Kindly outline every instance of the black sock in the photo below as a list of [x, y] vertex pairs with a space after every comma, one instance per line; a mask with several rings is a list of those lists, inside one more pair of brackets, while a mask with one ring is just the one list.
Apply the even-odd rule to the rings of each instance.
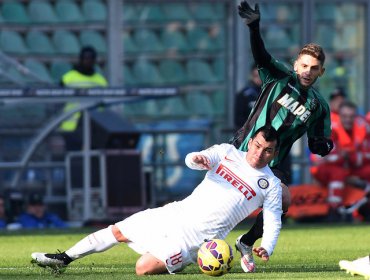
[[[263, 211], [261, 211], [257, 216], [254, 224], [250, 230], [240, 238], [241, 242], [242, 242], [248, 246], [254, 246], [252, 245], [256, 242], [255, 241], [262, 237], [263, 233]], [[281, 217], [283, 218], [284, 217], [286, 213], [283, 213]]]
[[250, 230], [240, 238], [241, 242], [249, 246], [252, 246], [255, 242], [257, 240], [262, 237], [263, 231], [263, 211], [261, 211], [257, 216], [254, 224]]

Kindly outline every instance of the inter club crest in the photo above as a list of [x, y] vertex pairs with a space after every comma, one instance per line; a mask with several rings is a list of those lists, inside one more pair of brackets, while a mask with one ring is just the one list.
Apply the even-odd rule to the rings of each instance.
[[266, 179], [262, 178], [260, 179], [259, 179], [257, 183], [258, 185], [261, 189], [265, 189], [269, 187], [269, 183]]

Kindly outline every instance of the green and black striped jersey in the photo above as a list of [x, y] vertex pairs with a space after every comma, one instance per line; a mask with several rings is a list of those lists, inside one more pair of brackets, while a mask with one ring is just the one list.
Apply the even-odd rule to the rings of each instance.
[[261, 92], [247, 121], [237, 134], [239, 149], [243, 150], [247, 150], [247, 145], [249, 140], [256, 130], [265, 125], [269, 124], [275, 128], [279, 134], [280, 138], [280, 149], [278, 155], [271, 161], [270, 166], [275, 167], [287, 156], [294, 142], [307, 132], [307, 137], [313, 137], [322, 136], [330, 138], [331, 133], [330, 112], [328, 104], [315, 88], [311, 87], [306, 90], [301, 87], [297, 75], [294, 71], [290, 70], [283, 64], [270, 56], [270, 62], [258, 69], [263, 83]]

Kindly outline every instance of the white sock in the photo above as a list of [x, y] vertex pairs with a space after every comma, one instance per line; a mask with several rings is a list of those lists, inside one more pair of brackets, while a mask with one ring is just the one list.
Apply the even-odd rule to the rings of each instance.
[[80, 258], [93, 253], [102, 252], [114, 246], [119, 243], [113, 234], [112, 229], [112, 224], [110, 226], [101, 230], [95, 232], [87, 236], [78, 242], [73, 246], [65, 252], [70, 258], [74, 260]]

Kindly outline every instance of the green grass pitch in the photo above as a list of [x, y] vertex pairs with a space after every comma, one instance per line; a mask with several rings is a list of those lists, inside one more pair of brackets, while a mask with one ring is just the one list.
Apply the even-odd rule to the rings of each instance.
[[[342, 259], [353, 259], [367, 255], [370, 251], [370, 224], [336, 225], [312, 225], [299, 225], [284, 225], [274, 254], [267, 264], [257, 260], [258, 271], [253, 274], [246, 274], [242, 272], [239, 262], [241, 257], [237, 254], [235, 264], [230, 273], [220, 277], [224, 279], [364, 279], [359, 276], [354, 277], [339, 270], [338, 262]], [[138, 256], [124, 244], [115, 247], [103, 253], [95, 254], [74, 262], [60, 275], [53, 274], [50, 270], [46, 270], [30, 263], [30, 254], [34, 251], [56, 252], [58, 248], [63, 251], [95, 229], [85, 229], [83, 230], [12, 232], [0, 232], [0, 279], [100, 279], [144, 279], [135, 275], [134, 265]], [[191, 265], [182, 272], [175, 275], [168, 275], [148, 276], [147, 279], [182, 279], [186, 280], [195, 279], [210, 279], [210, 276], [202, 275], [196, 265]], [[239, 227], [230, 233], [226, 240], [229, 244], [233, 246], [236, 237], [248, 229]]]

